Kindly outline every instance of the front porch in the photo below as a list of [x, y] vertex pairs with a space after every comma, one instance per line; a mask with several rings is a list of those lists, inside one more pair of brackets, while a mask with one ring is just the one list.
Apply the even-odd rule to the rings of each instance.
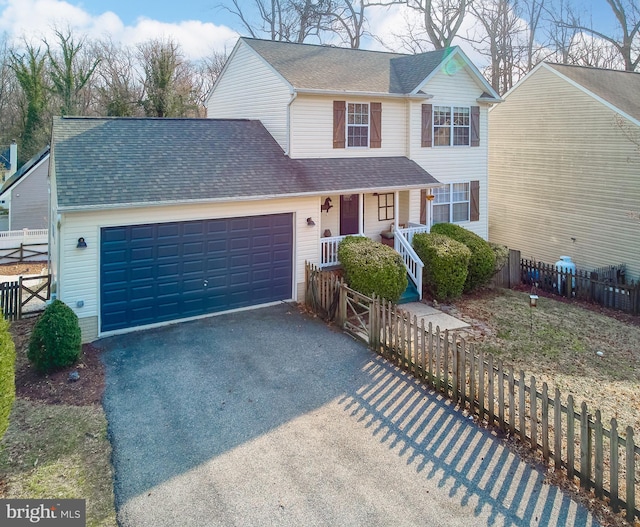
[[430, 212], [424, 190], [418, 189], [392, 192], [321, 196], [320, 219], [320, 268], [330, 268], [339, 265], [338, 254], [338, 245], [348, 235], [364, 236], [392, 247], [401, 255], [410, 280], [416, 289], [420, 300], [422, 296], [422, 277], [423, 263], [412, 248], [413, 237], [416, 233], [429, 232]]

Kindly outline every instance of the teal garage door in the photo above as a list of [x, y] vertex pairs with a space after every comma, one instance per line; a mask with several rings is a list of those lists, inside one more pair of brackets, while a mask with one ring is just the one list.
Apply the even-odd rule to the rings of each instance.
[[101, 296], [101, 328], [103, 332], [174, 320], [288, 299], [292, 298], [293, 232], [293, 214], [271, 215], [101, 228], [100, 292]]

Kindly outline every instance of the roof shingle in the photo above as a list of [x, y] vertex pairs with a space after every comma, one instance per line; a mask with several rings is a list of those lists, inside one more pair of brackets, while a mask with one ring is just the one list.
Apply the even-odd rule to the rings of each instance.
[[414, 162], [405, 157], [342, 159], [290, 159], [258, 120], [56, 117], [53, 124], [52, 154], [55, 170], [58, 205], [61, 209], [78, 209], [90, 207], [114, 207], [124, 205], [222, 200], [255, 199], [280, 196], [363, 190], [369, 189], [419, 188], [439, 184], [434, 178]]
[[260, 55], [284, 77], [295, 89], [306, 89], [378, 93], [407, 94], [416, 89], [442, 62], [456, 47], [413, 55], [306, 44], [287, 43], [247, 38], [243, 37], [242, 40]]

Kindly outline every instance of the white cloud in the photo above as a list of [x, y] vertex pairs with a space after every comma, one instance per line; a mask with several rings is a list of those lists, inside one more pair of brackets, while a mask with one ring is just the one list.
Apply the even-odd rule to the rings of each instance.
[[187, 56], [192, 59], [198, 59], [211, 54], [212, 50], [221, 51], [230, 51], [238, 36], [235, 31], [225, 26], [197, 21], [185, 21], [173, 23], [165, 23], [142, 17], [134, 25], [126, 26], [115, 12], [108, 11], [96, 16], [91, 15], [80, 7], [62, 0], [0, 0], [0, 32], [6, 33], [11, 41], [20, 41], [24, 36], [29, 42], [52, 37], [54, 27], [61, 28], [70, 28], [73, 32], [95, 38], [110, 37], [113, 41], [133, 45], [153, 38], [170, 37], [179, 42]]

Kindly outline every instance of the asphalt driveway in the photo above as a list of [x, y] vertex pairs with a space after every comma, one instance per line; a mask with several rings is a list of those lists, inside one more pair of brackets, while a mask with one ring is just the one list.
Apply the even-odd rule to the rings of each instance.
[[104, 339], [99, 344], [106, 350], [107, 384], [104, 401], [113, 449], [117, 516], [122, 527], [165, 526], [357, 526], [598, 525], [587, 511], [556, 488], [545, 483], [543, 475], [503, 447], [500, 441], [454, 410], [449, 403], [371, 353], [364, 345], [285, 304], [273, 307], [227, 315]]

